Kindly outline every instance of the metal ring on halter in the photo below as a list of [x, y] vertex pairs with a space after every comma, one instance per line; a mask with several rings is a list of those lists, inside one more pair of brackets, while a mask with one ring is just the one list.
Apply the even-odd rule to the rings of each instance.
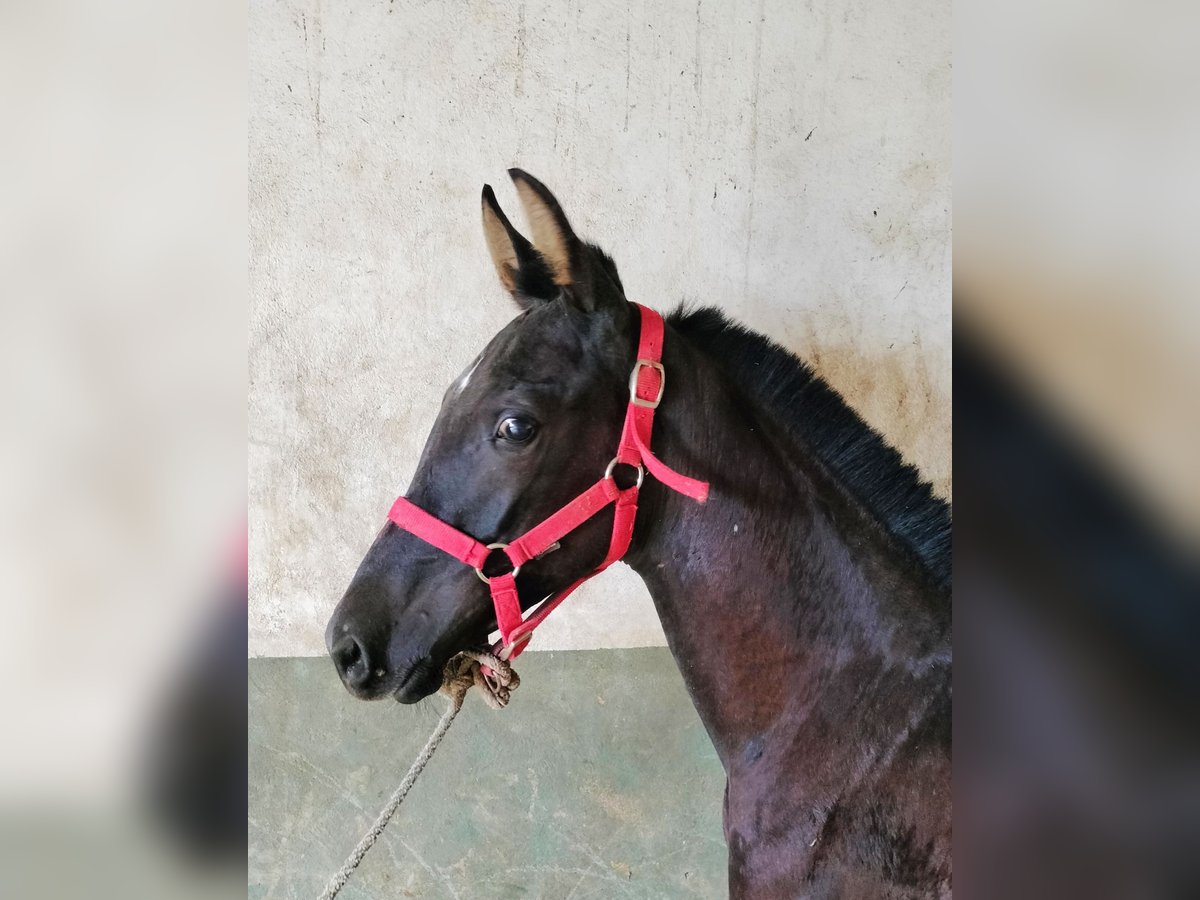
[[[486, 545], [486, 549], [491, 550], [502, 550], [510, 546], [506, 543], [494, 543]], [[490, 578], [484, 574], [481, 566], [474, 569], [480, 579], [486, 584], [490, 584]], [[521, 566], [518, 565], [513, 567], [511, 573], [504, 573], [509, 574], [515, 577], [519, 573]]]
[[532, 638], [532, 630], [524, 633], [516, 637], [511, 644], [504, 644], [496, 655], [498, 659], [507, 662], [514, 651]]
[[614, 457], [606, 467], [603, 478], [613, 480], [613, 473], [615, 466], [619, 464], [628, 465], [637, 469], [637, 480], [634, 487], [639, 488], [642, 486], [645, 472], [643, 467], [639, 464], [621, 463], [618, 457]]

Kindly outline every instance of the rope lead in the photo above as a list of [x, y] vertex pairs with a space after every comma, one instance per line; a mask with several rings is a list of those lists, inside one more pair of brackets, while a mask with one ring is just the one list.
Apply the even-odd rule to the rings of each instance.
[[461, 709], [467, 691], [473, 686], [479, 687], [487, 704], [494, 709], [503, 709], [520, 683], [519, 677], [507, 662], [488, 652], [464, 651], [450, 660], [445, 667], [440, 692], [448, 698], [448, 705], [437, 725], [406, 775], [376, 819], [369, 831], [364, 835], [339, 870], [332, 876], [321, 895], [319, 900], [334, 900], [371, 847], [381, 835], [430, 759]]

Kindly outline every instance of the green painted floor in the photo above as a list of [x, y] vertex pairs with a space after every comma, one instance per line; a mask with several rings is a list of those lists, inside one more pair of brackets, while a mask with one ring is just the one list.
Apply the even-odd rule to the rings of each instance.
[[[507, 710], [492, 711], [473, 695], [399, 813], [340, 895], [344, 899], [383, 898], [657, 898], [726, 896], [726, 855], [721, 828], [723, 773], [667, 649], [651, 649], [526, 653], [517, 665], [523, 681]], [[375, 817], [441, 715], [444, 700], [437, 696], [415, 707], [357, 701], [344, 691], [327, 659], [258, 659], [249, 661], [249, 898], [314, 898]]]

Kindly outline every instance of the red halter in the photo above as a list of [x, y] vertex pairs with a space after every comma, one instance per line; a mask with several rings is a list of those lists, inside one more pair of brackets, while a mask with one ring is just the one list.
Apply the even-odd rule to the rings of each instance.
[[[659, 313], [634, 303], [642, 316], [637, 357], [630, 376], [630, 399], [617, 453], [598, 482], [540, 523], [510, 543], [483, 544], [400, 497], [395, 502], [387, 516], [393, 523], [469, 566], [489, 585], [501, 638], [495, 649], [501, 659], [513, 659], [521, 653], [536, 627], [579, 586], [623, 557], [632, 541], [639, 491], [646, 470], [664, 485], [703, 504], [707, 499], [709, 484], [672, 471], [652, 454], [650, 445], [654, 414], [663, 397], [666, 376], [661, 361], [665, 325]], [[553, 548], [559, 540], [610, 505], [615, 502], [614, 526], [608, 552], [602, 563], [592, 572], [544, 600], [538, 610], [523, 620], [515, 579], [522, 565]], [[493, 550], [502, 550], [512, 564], [512, 571], [489, 579], [482, 570]], [[636, 484], [622, 491], [613, 479], [613, 468], [621, 463], [638, 469]]]

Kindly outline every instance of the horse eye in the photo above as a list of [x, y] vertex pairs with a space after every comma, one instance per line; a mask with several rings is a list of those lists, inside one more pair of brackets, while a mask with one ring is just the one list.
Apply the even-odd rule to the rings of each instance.
[[527, 420], [517, 417], [508, 417], [501, 422], [497, 431], [497, 437], [512, 443], [525, 443], [531, 439], [535, 430], [534, 425]]

